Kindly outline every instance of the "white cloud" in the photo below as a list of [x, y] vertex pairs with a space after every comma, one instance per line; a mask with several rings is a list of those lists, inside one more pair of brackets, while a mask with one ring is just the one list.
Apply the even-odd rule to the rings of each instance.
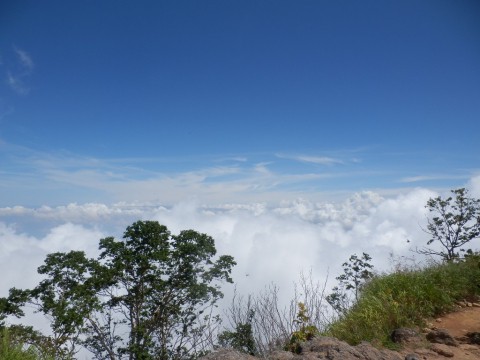
[[[201, 205], [198, 201], [179, 202], [173, 206], [163, 206], [156, 204], [121, 203], [114, 205], [91, 203], [39, 208], [13, 207], [0, 209], [0, 219], [8, 219], [17, 226], [3, 224], [0, 240], [4, 247], [4, 255], [10, 259], [7, 267], [12, 275], [38, 265], [47, 252], [81, 249], [93, 254], [100, 238], [109, 235], [120, 237], [126, 226], [139, 219], [153, 219], [167, 225], [174, 234], [189, 227], [211, 235], [216, 239], [219, 254], [233, 254], [238, 264], [233, 274], [240, 290], [245, 293], [259, 290], [272, 281], [284, 289], [286, 297], [293, 282], [297, 280], [300, 272], [312, 269], [315, 276], [322, 282], [329, 268], [332, 274], [340, 271], [341, 264], [353, 253], [367, 252], [373, 256], [376, 265], [383, 269], [388, 268], [388, 256], [392, 252], [399, 256], [409, 254], [412, 244], [424, 245], [425, 236], [420, 227], [425, 218], [425, 202], [436, 193], [423, 189], [417, 189], [389, 198], [385, 198], [374, 192], [355, 193], [347, 200], [337, 203], [314, 202], [303, 199], [286, 201], [279, 205], [263, 203], [237, 204], [233, 203], [216, 206]], [[44, 236], [29, 234], [28, 227], [35, 219], [47, 222], [51, 227]], [[9, 287], [15, 282], [23, 286], [29, 276], [13, 277], [15, 281], [8, 281]], [[23, 234], [14, 230], [21, 227]]]
[[[34, 287], [41, 277], [36, 273], [36, 269], [42, 264], [45, 257], [48, 253], [59, 251], [81, 250], [85, 251], [91, 255], [95, 254], [99, 239], [104, 236], [100, 231], [93, 229], [89, 229], [82, 225], [76, 225], [67, 223], [51, 228], [47, 234], [43, 237], [33, 235], [29, 235], [23, 232], [19, 232], [16, 225], [0, 222], [0, 272], [2, 274], [2, 281], [0, 285], [0, 297], [8, 295], [8, 289], [12, 287], [23, 288]], [[21, 218], [17, 218], [18, 222], [21, 222]]]
[[477, 174], [471, 178], [467, 186], [470, 191], [470, 195], [476, 198], [480, 198], [480, 174]]
[[[91, 256], [96, 256], [99, 238], [112, 235], [120, 238], [126, 226], [137, 220], [156, 220], [166, 225], [174, 233], [190, 228], [211, 235], [216, 241], [218, 254], [232, 254], [238, 263], [233, 272], [233, 277], [240, 294], [257, 293], [273, 282], [279, 286], [282, 304], [288, 302], [293, 294], [293, 283], [298, 280], [301, 272], [311, 272], [314, 279], [323, 283], [329, 272], [328, 291], [336, 282], [335, 278], [341, 271], [341, 264], [353, 254], [369, 253], [377, 270], [389, 270], [392, 265], [390, 256], [423, 259], [412, 251], [416, 246], [421, 247], [426, 244], [427, 236], [421, 228], [425, 226], [426, 216], [425, 204], [429, 198], [440, 195], [428, 189], [417, 188], [386, 196], [374, 191], [357, 192], [343, 201], [327, 202], [302, 198], [275, 203], [264, 202], [224, 203], [219, 205], [205, 204], [197, 200], [180, 201], [168, 207], [158, 203], [124, 202], [111, 205], [99, 203], [72, 204], [34, 208], [18, 206], [0, 208], [0, 272], [5, 275], [0, 286], [0, 296], [5, 296], [10, 287], [32, 287], [39, 279], [35, 271], [48, 253], [55, 251], [84, 250]], [[471, 179], [472, 193], [480, 190], [480, 176]], [[40, 222], [49, 228], [41, 235], [31, 225]], [[224, 288], [226, 305], [231, 299], [233, 285]]]

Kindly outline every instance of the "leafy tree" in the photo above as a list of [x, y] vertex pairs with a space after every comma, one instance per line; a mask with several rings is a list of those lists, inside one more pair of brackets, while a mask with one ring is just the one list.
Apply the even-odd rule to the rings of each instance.
[[99, 287], [95, 284], [98, 276], [94, 270], [100, 266], [95, 260], [87, 259], [83, 251], [72, 251], [67, 253], [54, 253], [47, 255], [43, 265], [38, 268], [38, 273], [47, 276], [35, 288], [29, 291], [30, 298], [29, 303], [35, 306], [36, 311], [47, 315], [51, 322], [51, 329], [53, 334], [50, 339], [56, 358], [72, 358], [79, 349], [80, 341], [85, 323], [95, 311], [101, 311], [101, 302], [98, 296]]
[[416, 251], [422, 254], [439, 256], [446, 261], [451, 261], [460, 257], [460, 251], [464, 251], [463, 246], [473, 240], [480, 237], [480, 199], [475, 199], [468, 196], [468, 191], [464, 188], [454, 190], [450, 190], [454, 197], [449, 197], [445, 199], [438, 197], [429, 199], [426, 206], [432, 216], [428, 221], [426, 232], [431, 236], [426, 245], [436, 243], [440, 244], [441, 249], [424, 248]]
[[374, 273], [371, 271], [374, 267], [369, 263], [372, 259], [369, 254], [363, 252], [362, 257], [359, 257], [355, 254], [351, 255], [348, 261], [342, 264], [344, 273], [335, 279], [339, 281], [339, 285], [333, 288], [333, 293], [328, 295], [326, 298], [327, 302], [333, 307], [333, 309], [339, 313], [345, 313], [351, 302], [348, 296], [347, 292], [353, 289], [354, 295], [354, 300], [358, 302], [359, 295], [362, 287], [365, 282], [373, 277]]
[[[37, 287], [27, 292], [28, 300], [19, 296], [16, 302], [10, 296], [6, 303], [5, 308], [10, 308], [12, 312], [27, 301], [52, 319], [53, 341], [57, 358], [65, 358], [74, 354], [81, 344], [93, 353], [96, 359], [128, 359], [135, 360], [162, 359], [182, 359], [193, 357], [198, 350], [201, 335], [210, 316], [208, 311], [223, 295], [219, 288], [222, 281], [232, 282], [230, 275], [235, 262], [231, 256], [221, 256], [214, 261], [216, 253], [214, 241], [210, 236], [191, 230], [182, 231], [179, 235], [171, 235], [167, 228], [154, 221], [139, 221], [126, 228], [123, 239], [118, 241], [111, 237], [100, 240], [100, 256], [96, 259], [88, 259], [83, 252], [56, 253], [48, 255], [44, 264], [37, 270], [46, 277]], [[215, 316], [212, 321], [220, 321]]]

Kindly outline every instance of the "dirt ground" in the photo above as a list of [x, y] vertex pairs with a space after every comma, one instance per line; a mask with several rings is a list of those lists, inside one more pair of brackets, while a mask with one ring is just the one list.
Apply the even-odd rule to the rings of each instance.
[[480, 307], [463, 307], [463, 308], [430, 321], [430, 327], [441, 329], [447, 329], [450, 334], [460, 343], [457, 347], [440, 344], [432, 344], [428, 343], [407, 345], [405, 349], [400, 352], [404, 355], [415, 353], [419, 359], [432, 360], [451, 358], [455, 360], [480, 360], [480, 345], [468, 344], [466, 340], [466, 334], [470, 332], [480, 332]]

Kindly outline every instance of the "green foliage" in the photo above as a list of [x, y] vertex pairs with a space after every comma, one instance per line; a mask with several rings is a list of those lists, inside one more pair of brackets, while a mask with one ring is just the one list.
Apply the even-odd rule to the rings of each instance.
[[4, 320], [9, 316], [14, 316], [18, 318], [24, 316], [24, 311], [23, 313], [22, 307], [29, 298], [29, 291], [25, 291], [14, 288], [9, 290], [9, 294], [8, 298], [0, 298], [0, 327], [5, 326]]
[[237, 324], [235, 331], [225, 331], [221, 333], [218, 337], [219, 342], [219, 346], [224, 347], [231, 347], [237, 350], [254, 356], [257, 355], [257, 350], [253, 333], [252, 322], [254, 315], [254, 311], [249, 311], [247, 322]]
[[295, 322], [299, 330], [294, 331], [291, 336], [289, 341], [286, 345], [284, 349], [291, 352], [296, 353], [301, 353], [301, 346], [303, 342], [310, 340], [315, 336], [319, 334], [318, 328], [310, 323], [310, 318], [308, 315], [308, 311], [304, 303], [301, 302], [297, 304], [299, 308]]
[[455, 198], [449, 197], [446, 199], [439, 197], [428, 200], [426, 207], [433, 216], [429, 219], [426, 232], [431, 236], [427, 243], [428, 246], [433, 243], [440, 244], [441, 250], [429, 248], [424, 248], [417, 251], [423, 254], [440, 256], [444, 261], [450, 261], [460, 258], [460, 251], [464, 251], [463, 246], [471, 241], [480, 237], [480, 199], [475, 199], [468, 196], [468, 191], [464, 188], [450, 191], [454, 194]]
[[369, 264], [372, 259], [369, 254], [363, 253], [360, 258], [355, 254], [350, 256], [349, 260], [342, 264], [344, 273], [335, 279], [339, 281], [339, 285], [332, 288], [333, 292], [326, 297], [327, 301], [337, 313], [344, 314], [352, 304], [348, 296], [348, 291], [353, 290], [355, 303], [357, 300], [364, 284], [375, 275], [372, 273], [373, 265]]
[[421, 326], [425, 318], [435, 316], [451, 309], [454, 301], [471, 297], [480, 293], [479, 283], [480, 279], [480, 255], [472, 254], [463, 261], [434, 265], [421, 270], [405, 270], [373, 278], [364, 288], [357, 303], [339, 320], [330, 325], [325, 334], [337, 337], [352, 344], [357, 344], [362, 341], [366, 341], [389, 344], [389, 335], [395, 328]]
[[231, 256], [221, 256], [214, 261], [216, 253], [214, 241], [210, 236], [191, 230], [183, 231], [178, 235], [171, 235], [167, 228], [154, 221], [139, 221], [126, 228], [123, 240], [118, 241], [111, 237], [99, 240], [101, 253], [98, 259], [88, 259], [82, 251], [49, 254], [38, 272], [45, 276], [38, 286], [28, 291], [14, 291], [9, 298], [1, 301], [0, 308], [4, 314], [19, 314], [19, 308], [27, 302], [52, 319], [51, 326], [53, 335], [50, 339], [56, 358], [65, 358], [74, 355], [81, 344], [92, 352], [96, 359], [119, 359], [127, 356], [131, 359], [185, 359], [195, 356], [196, 346], [207, 322], [220, 320], [203, 313], [222, 297], [219, 284], [223, 281], [232, 282], [230, 275], [235, 262]]
[[29, 344], [19, 330], [19, 326], [15, 326], [11, 327], [3, 327], [0, 331], [0, 360], [54, 360], [54, 357], [43, 351], [34, 345]]

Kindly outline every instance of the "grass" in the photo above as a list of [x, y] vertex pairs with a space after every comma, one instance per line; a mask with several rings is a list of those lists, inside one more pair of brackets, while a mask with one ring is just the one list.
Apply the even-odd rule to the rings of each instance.
[[25, 344], [24, 342], [15, 338], [6, 327], [0, 330], [0, 360], [54, 360], [54, 358], [50, 356], [43, 354], [34, 346]]
[[432, 265], [424, 269], [403, 269], [392, 273], [374, 277], [363, 289], [358, 301], [347, 313], [331, 324], [325, 331], [325, 335], [336, 337], [353, 345], [358, 344], [363, 341], [368, 341], [372, 343], [391, 347], [390, 335], [393, 330], [400, 327], [423, 327], [426, 318], [433, 317], [452, 310], [455, 302], [459, 300], [472, 298], [480, 294], [480, 254], [469, 256], [464, 261]]

